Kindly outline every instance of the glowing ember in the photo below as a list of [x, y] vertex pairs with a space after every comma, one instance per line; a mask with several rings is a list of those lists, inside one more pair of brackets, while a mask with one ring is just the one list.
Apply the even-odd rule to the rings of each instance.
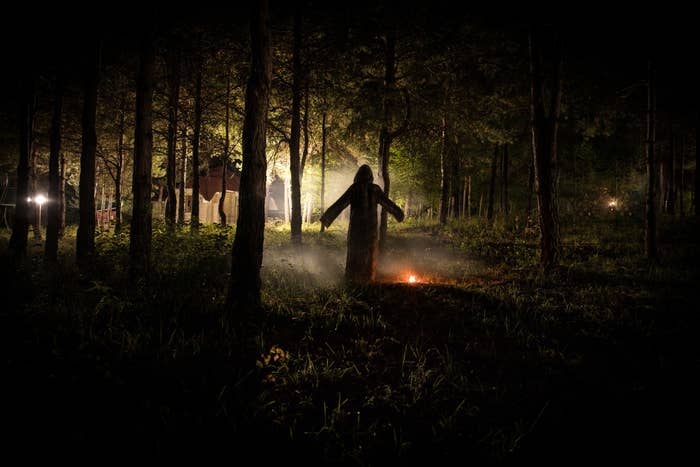
[[417, 279], [415, 275], [409, 275], [408, 280], [409, 283], [416, 283], [417, 281]]

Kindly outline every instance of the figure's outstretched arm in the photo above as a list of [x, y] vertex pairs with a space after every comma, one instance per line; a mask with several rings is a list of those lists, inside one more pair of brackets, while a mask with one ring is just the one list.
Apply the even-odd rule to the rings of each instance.
[[377, 185], [378, 195], [377, 199], [380, 205], [390, 213], [398, 222], [402, 222], [404, 219], [404, 213], [401, 208], [397, 205], [385, 195], [383, 191]]
[[322, 226], [326, 227], [330, 226], [340, 213], [350, 204], [351, 196], [351, 188], [348, 188], [344, 194], [334, 203], [327, 209], [325, 211], [321, 218], [321, 222]]

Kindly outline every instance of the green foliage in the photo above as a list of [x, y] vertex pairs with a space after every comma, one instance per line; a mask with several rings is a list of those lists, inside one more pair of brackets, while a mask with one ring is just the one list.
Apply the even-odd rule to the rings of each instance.
[[[90, 271], [77, 271], [69, 254], [73, 237], [64, 238], [62, 262], [55, 267], [41, 264], [39, 245], [33, 245], [32, 260], [11, 276], [5, 266], [3, 280], [19, 307], [3, 316], [18, 336], [30, 330], [42, 344], [31, 351], [15, 339], [16, 351], [39, 355], [42, 348], [73, 361], [96, 361], [113, 384], [136, 384], [147, 376], [134, 374], [131, 368], [143, 361], [164, 379], [176, 368], [176, 386], [140, 395], [156, 405], [136, 412], [138, 418], [157, 410], [166, 421], [185, 428], [197, 417], [238, 437], [242, 427], [264, 435], [271, 443], [303, 445], [309, 457], [316, 460], [365, 463], [468, 450], [471, 457], [487, 461], [516, 459], [528, 443], [546, 443], [560, 428], [546, 419], [562, 410], [552, 399], [556, 385], [583, 385], [575, 395], [602, 378], [615, 387], [653, 383], [655, 375], [641, 373], [659, 357], [647, 348], [649, 342], [684, 340], [689, 300], [688, 292], [697, 279], [692, 236], [673, 222], [662, 224], [662, 264], [650, 268], [642, 257], [637, 224], [606, 219], [564, 234], [564, 262], [557, 275], [543, 277], [537, 267], [536, 232], [524, 235], [512, 220], [498, 220], [490, 228], [476, 220], [452, 222], [444, 229], [417, 219], [393, 227], [392, 240], [399, 255], [402, 238], [432, 246], [446, 245], [460, 262], [479, 256], [486, 266], [456, 280], [438, 280], [416, 285], [388, 282], [359, 288], [319, 282], [317, 276], [283, 259], [289, 253], [288, 226], [268, 224], [265, 254], [263, 312], [240, 329], [228, 327], [224, 305], [233, 229], [205, 225], [194, 235], [186, 228], [171, 232], [156, 224], [153, 236], [153, 273], [149, 280], [132, 283], [127, 278], [128, 234], [100, 233], [97, 238], [98, 255]], [[338, 225], [321, 235], [313, 224], [304, 233], [306, 248], [329, 252], [343, 248], [346, 230]], [[695, 355], [673, 352], [663, 357], [678, 365]], [[182, 394], [197, 394], [199, 403]]]

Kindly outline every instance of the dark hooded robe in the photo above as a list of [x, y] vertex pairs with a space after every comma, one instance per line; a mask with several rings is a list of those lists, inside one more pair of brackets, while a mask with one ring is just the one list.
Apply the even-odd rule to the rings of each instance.
[[383, 191], [378, 185], [373, 183], [373, 176], [371, 168], [365, 164], [360, 167], [355, 175], [354, 182], [340, 198], [326, 210], [321, 219], [322, 227], [328, 227], [345, 208], [350, 205], [350, 219], [347, 243], [346, 280], [360, 283], [369, 282], [375, 280], [377, 258], [378, 240], [378, 226], [377, 205], [379, 204], [391, 214], [400, 222], [404, 219], [404, 212], [385, 195]]

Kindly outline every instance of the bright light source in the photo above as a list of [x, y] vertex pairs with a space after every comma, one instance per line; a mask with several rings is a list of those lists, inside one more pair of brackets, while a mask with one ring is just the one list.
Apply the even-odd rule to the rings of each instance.
[[608, 206], [609, 208], [614, 209], [618, 207], [620, 203], [619, 202], [617, 199], [613, 198], [611, 198], [608, 202]]
[[28, 197], [27, 200], [28, 203], [31, 203], [32, 202], [32, 198], [30, 197]]
[[408, 280], [409, 283], [416, 283], [417, 281], [417, 279], [415, 275], [409, 275]]
[[34, 201], [41, 206], [42, 205], [47, 201], [47, 198], [42, 195], [39, 195], [35, 197]]

